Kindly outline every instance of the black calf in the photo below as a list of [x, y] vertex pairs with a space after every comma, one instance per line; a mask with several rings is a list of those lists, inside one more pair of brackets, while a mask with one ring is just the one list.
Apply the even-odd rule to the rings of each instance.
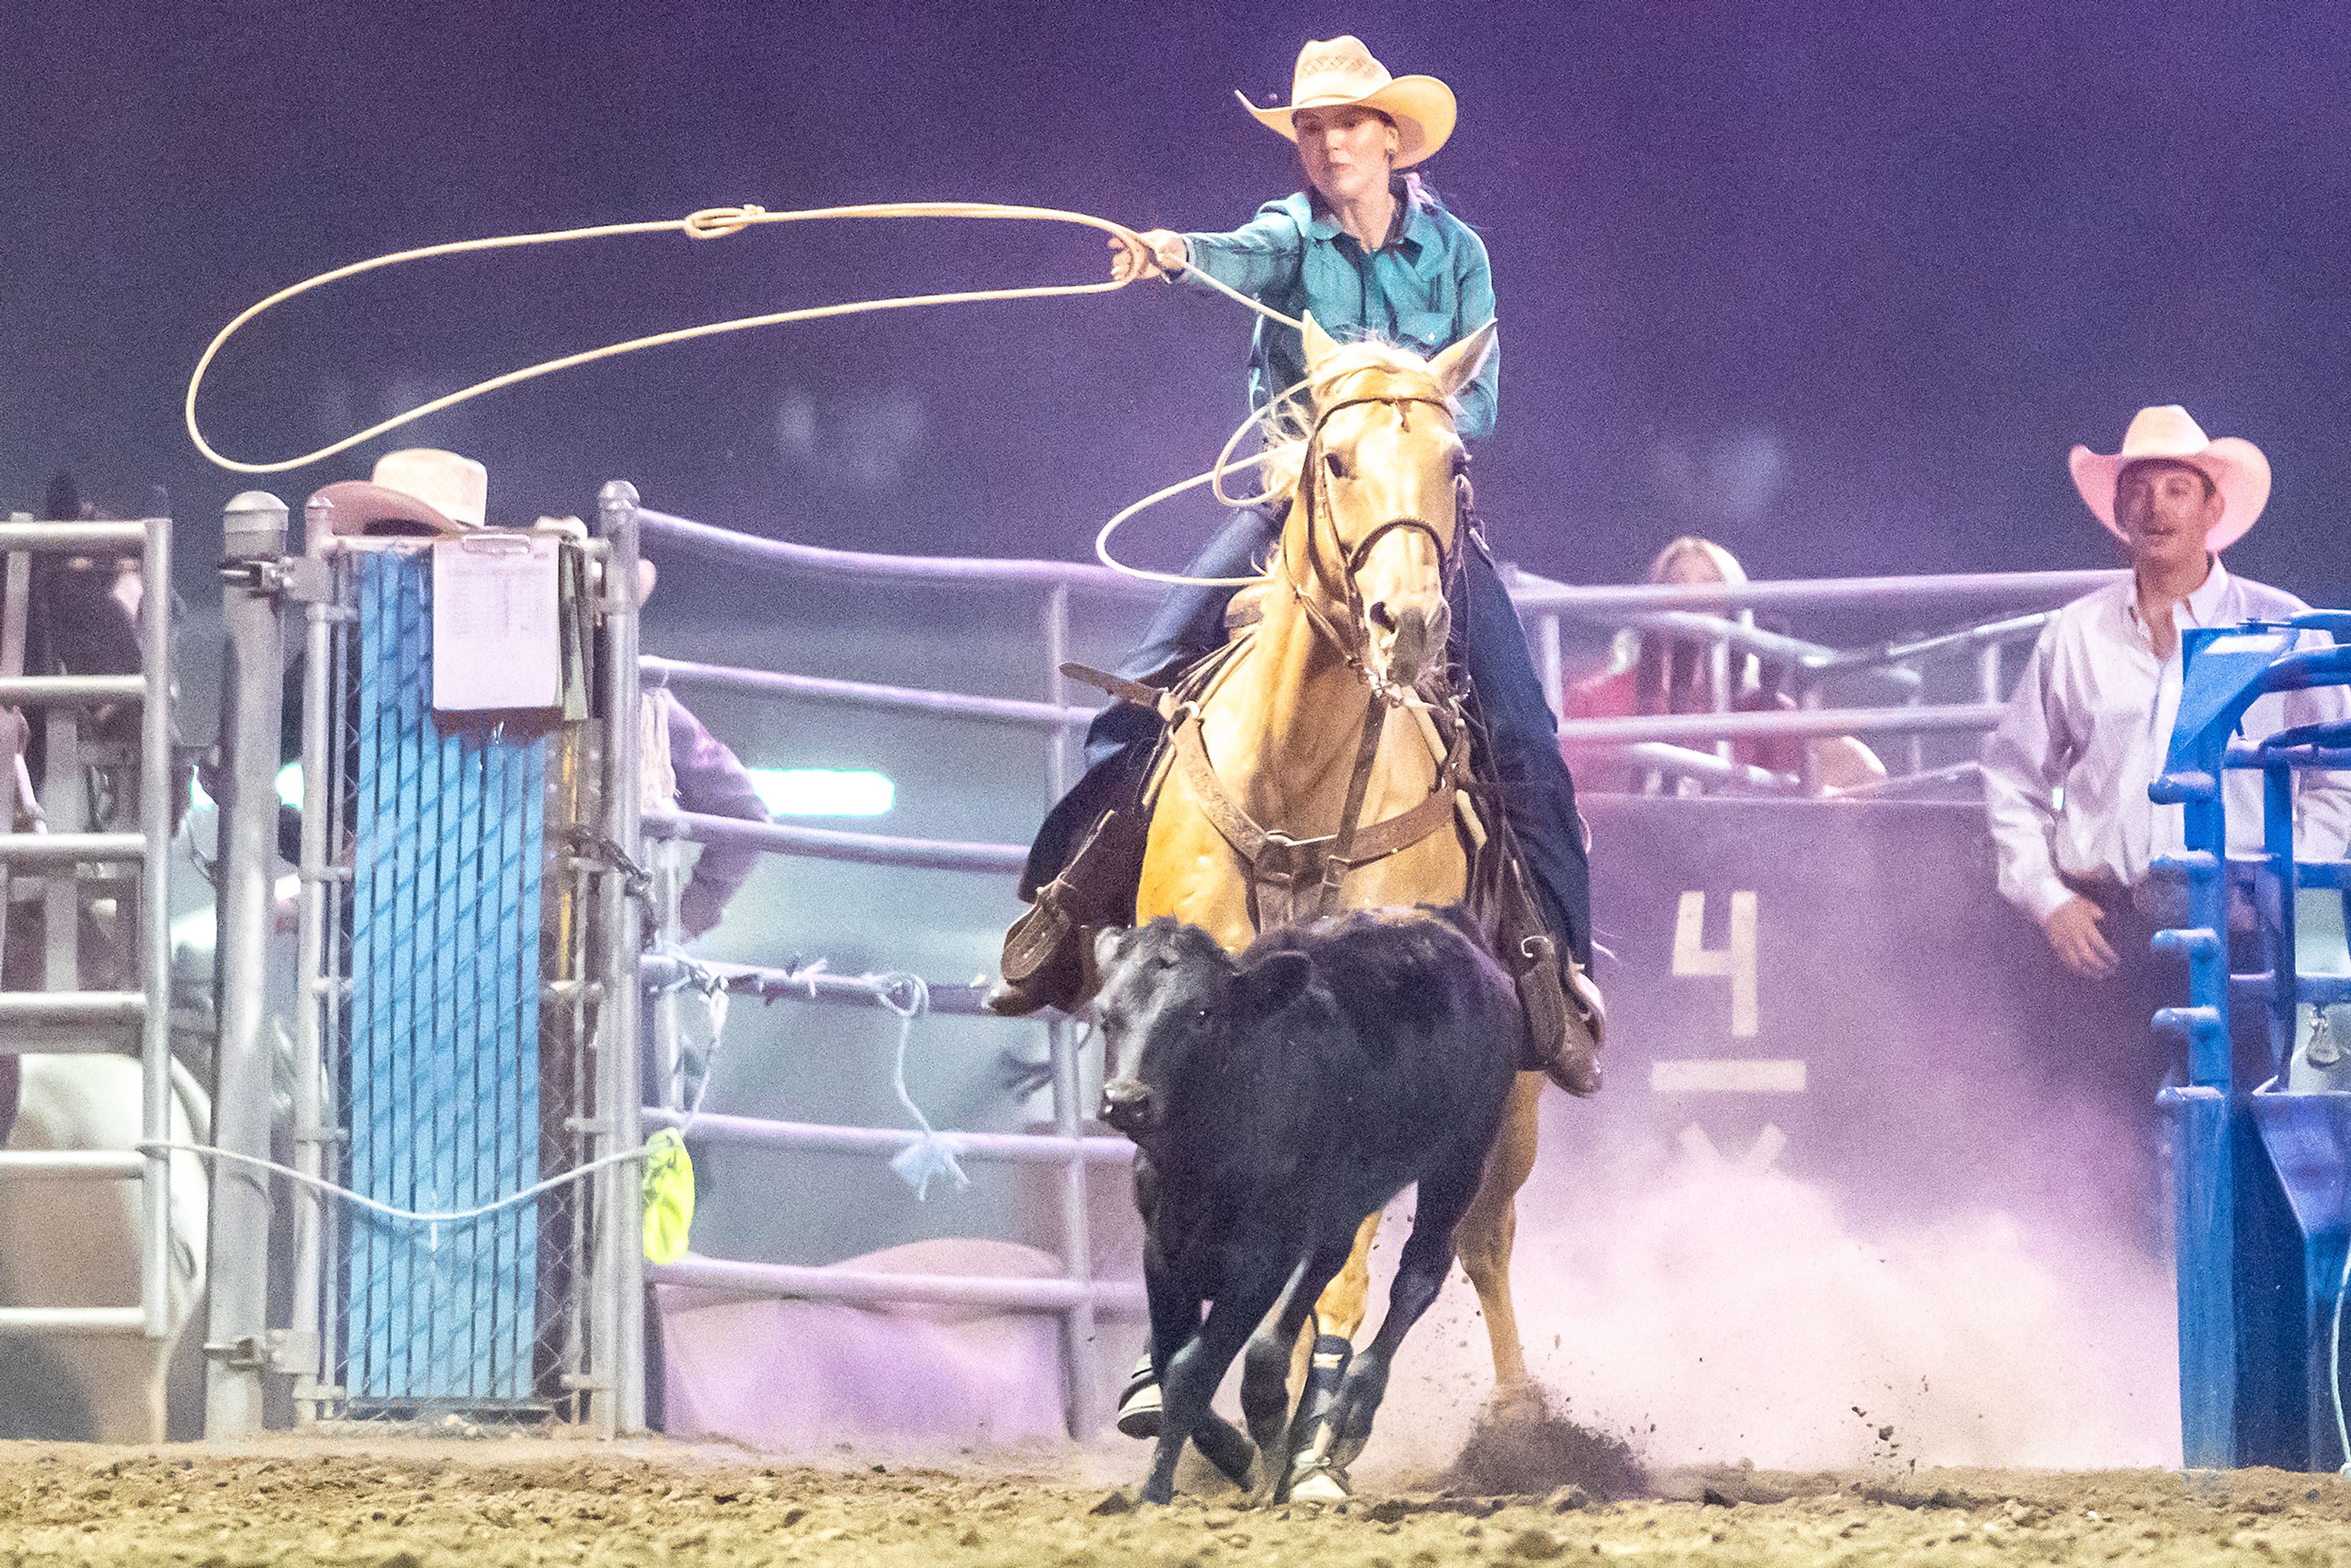
[[[1145, 1500], [1165, 1503], [1187, 1436], [1234, 1480], [1269, 1498], [1283, 1478], [1290, 1351], [1323, 1288], [1345, 1262], [1361, 1221], [1417, 1182], [1417, 1209], [1380, 1331], [1345, 1375], [1324, 1432], [1333, 1461], [1346, 1463], [1367, 1439], [1396, 1345], [1438, 1293], [1454, 1257], [1454, 1230], [1475, 1195], [1514, 1073], [1519, 1018], [1513, 988], [1453, 911], [1368, 914], [1267, 933], [1236, 960], [1202, 931], [1168, 919], [1101, 939], [1105, 981], [1094, 1007], [1116, 1074], [1104, 1087], [1103, 1119], [1134, 1139], [1153, 1351], [1165, 1412]], [[1208, 1409], [1211, 1394], [1245, 1343], [1245, 1437]]]

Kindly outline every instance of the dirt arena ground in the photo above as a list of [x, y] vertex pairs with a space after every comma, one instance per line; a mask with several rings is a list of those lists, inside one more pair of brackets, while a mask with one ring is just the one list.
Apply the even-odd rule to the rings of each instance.
[[1412, 1568], [1454, 1563], [1537, 1564], [1583, 1559], [1757, 1564], [2001, 1562], [2199, 1563], [2227, 1559], [2318, 1564], [2351, 1556], [2351, 1481], [2265, 1470], [2202, 1478], [2156, 1471], [2082, 1473], [1969, 1470], [1797, 1475], [1740, 1470], [1676, 1472], [1654, 1479], [1645, 1498], [1599, 1503], [1565, 1489], [1552, 1496], [1471, 1497], [1442, 1483], [1358, 1498], [1342, 1515], [1239, 1509], [1230, 1490], [1205, 1490], [1163, 1511], [1135, 1508], [1130, 1490], [1076, 1479], [1099, 1461], [1052, 1457], [924, 1468], [763, 1463], [737, 1450], [494, 1437], [465, 1443], [271, 1445], [227, 1457], [193, 1449], [0, 1445], [0, 1564], [403, 1567], [542, 1563], [1144, 1564], [1155, 1568], [1285, 1563]]

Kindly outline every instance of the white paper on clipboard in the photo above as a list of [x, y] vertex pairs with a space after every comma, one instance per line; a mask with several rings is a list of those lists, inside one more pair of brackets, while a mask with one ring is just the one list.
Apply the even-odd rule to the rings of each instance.
[[560, 663], [558, 630], [558, 540], [553, 537], [477, 533], [434, 544], [434, 708], [449, 711], [556, 707], [560, 701]]

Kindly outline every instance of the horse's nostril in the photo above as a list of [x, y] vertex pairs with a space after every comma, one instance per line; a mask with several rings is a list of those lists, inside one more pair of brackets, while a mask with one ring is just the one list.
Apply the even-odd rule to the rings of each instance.
[[1374, 626], [1384, 630], [1395, 630], [1395, 619], [1384, 601], [1373, 603], [1368, 612], [1368, 618]]

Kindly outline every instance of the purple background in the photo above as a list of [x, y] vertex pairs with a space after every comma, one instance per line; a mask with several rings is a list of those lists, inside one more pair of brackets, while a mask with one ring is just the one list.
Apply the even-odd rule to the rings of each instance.
[[[1283, 95], [1301, 40], [1353, 29], [1395, 69], [1440, 73], [1461, 95], [1462, 125], [1428, 172], [1491, 248], [1508, 346], [1499, 434], [1479, 473], [1501, 551], [1575, 580], [1626, 580], [1676, 531], [1710, 531], [1764, 575], [2105, 564], [2105, 538], [2072, 499], [2062, 455], [2075, 439], [2111, 450], [2137, 405], [2168, 400], [2269, 450], [2280, 476], [2271, 519], [2232, 555], [2239, 569], [2338, 603], [2351, 587], [2331, 541], [2351, 419], [2344, 381], [2346, 15], [2335, 5], [2228, 7], [2223, 20], [2152, 5], [1798, 5], [651, 6], [229, 4], [167, 8], [104, 0], [0, 19], [13, 143], [0, 183], [0, 506], [31, 507], [59, 464], [118, 509], [164, 484], [187, 526], [183, 584], [211, 558], [218, 506], [245, 482], [204, 465], [178, 430], [177, 398], [201, 344], [238, 308], [310, 272], [390, 248], [489, 233], [680, 214], [699, 206], [967, 197], [1073, 207], [1149, 225], [1228, 227], [1298, 183], [1288, 149], [1241, 114], [1229, 90]], [[600, 366], [493, 397], [313, 469], [260, 481], [293, 501], [395, 444], [450, 444], [491, 464], [494, 520], [588, 508], [600, 480], [626, 476], [663, 508], [814, 541], [907, 551], [1076, 556], [1109, 510], [1205, 465], [1236, 413], [1249, 320], [1235, 306], [1154, 285], [1111, 296], [789, 327]], [[768, 229], [710, 246], [664, 236], [439, 264], [307, 298], [234, 346], [204, 405], [215, 439], [238, 455], [287, 455], [432, 394], [529, 361], [673, 324], [872, 294], [1099, 277], [1102, 243], [1088, 231], [927, 224]], [[1206, 517], [1160, 517], [1136, 553], [1179, 554]]]

